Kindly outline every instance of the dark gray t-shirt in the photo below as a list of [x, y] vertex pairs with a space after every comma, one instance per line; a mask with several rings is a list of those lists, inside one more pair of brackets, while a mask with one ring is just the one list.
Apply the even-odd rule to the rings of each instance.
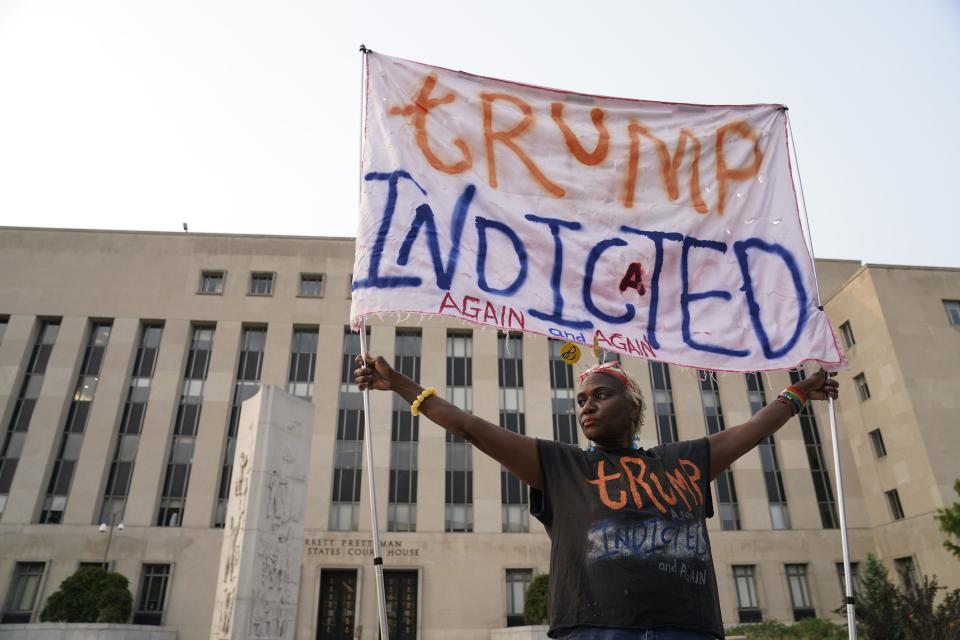
[[550, 566], [550, 637], [560, 637], [573, 626], [589, 626], [642, 629], [673, 627], [724, 637], [715, 576], [705, 518], [713, 516], [709, 479], [710, 446], [707, 438], [659, 446], [649, 450], [634, 449], [583, 451], [570, 445], [538, 439], [543, 490], [531, 489], [531, 513], [543, 523], [552, 542]]

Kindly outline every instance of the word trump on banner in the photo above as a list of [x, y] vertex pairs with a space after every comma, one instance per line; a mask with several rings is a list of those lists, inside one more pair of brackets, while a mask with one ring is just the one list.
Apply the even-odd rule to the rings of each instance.
[[801, 227], [788, 158], [785, 109], [778, 105], [710, 106], [606, 98], [533, 87], [441, 69], [375, 54], [367, 54], [367, 92], [362, 163], [363, 178], [351, 316], [354, 328], [370, 313], [399, 312], [448, 316], [509, 331], [525, 331], [638, 356], [707, 369], [746, 371], [789, 368], [811, 360], [833, 368], [846, 364], [825, 314], [817, 307], [815, 273]]

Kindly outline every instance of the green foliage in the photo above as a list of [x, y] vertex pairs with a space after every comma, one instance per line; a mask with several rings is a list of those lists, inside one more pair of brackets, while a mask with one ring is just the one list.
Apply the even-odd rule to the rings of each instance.
[[98, 567], [88, 567], [80, 569], [62, 582], [59, 589], [48, 598], [39, 618], [44, 622], [93, 623], [126, 623], [129, 619], [132, 608], [132, 596], [129, 590], [127, 578], [119, 573], [112, 573]]
[[538, 625], [547, 623], [548, 619], [548, 608], [549, 574], [541, 574], [534, 576], [526, 592], [524, 606], [524, 622], [529, 625]]
[[845, 629], [833, 623], [826, 620], [812, 618], [806, 619], [789, 626], [776, 620], [770, 620], [755, 624], [743, 624], [727, 630], [727, 636], [743, 635], [749, 640], [845, 640], [848, 636]]
[[917, 584], [913, 584], [904, 590], [898, 588], [890, 581], [887, 569], [872, 554], [868, 556], [862, 584], [861, 598], [856, 607], [858, 626], [869, 640], [912, 640], [920, 638], [927, 640], [957, 640], [960, 636], [960, 588], [949, 591], [940, 603], [936, 604], [937, 592], [946, 588], [939, 586], [936, 577], [924, 576]]
[[[960, 560], [960, 545], [953, 542], [950, 538], [951, 536], [960, 540], [960, 500], [944, 509], [938, 509], [935, 518], [939, 521], [940, 529], [949, 536], [943, 543], [944, 547], [946, 548]], [[960, 478], [954, 482], [954, 491], [960, 496]]]
[[750, 640], [778, 640], [784, 638], [788, 638], [789, 628], [787, 625], [775, 620], [767, 620], [760, 623], [739, 625], [727, 630], [726, 634], [730, 636], [741, 635], [745, 636]]
[[844, 640], [848, 638], [848, 634], [845, 627], [841, 627], [827, 620], [816, 618], [809, 618], [798, 622], [790, 627], [791, 637], [801, 638], [805, 640]]
[[867, 637], [871, 639], [898, 640], [908, 640], [897, 621], [901, 620], [903, 613], [903, 606], [900, 593], [890, 580], [888, 570], [873, 554], [868, 554], [861, 582], [861, 596], [856, 605], [857, 620]]

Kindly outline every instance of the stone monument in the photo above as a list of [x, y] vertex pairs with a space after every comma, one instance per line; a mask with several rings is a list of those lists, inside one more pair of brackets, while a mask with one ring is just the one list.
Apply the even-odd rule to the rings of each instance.
[[243, 403], [239, 422], [211, 633], [211, 640], [293, 639], [295, 634], [303, 542], [306, 487], [314, 410], [312, 404], [288, 394], [275, 386], [267, 386]]

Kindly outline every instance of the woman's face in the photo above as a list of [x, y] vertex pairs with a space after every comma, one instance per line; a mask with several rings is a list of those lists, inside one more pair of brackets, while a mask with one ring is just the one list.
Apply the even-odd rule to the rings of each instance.
[[589, 375], [582, 384], [576, 398], [578, 422], [585, 436], [602, 448], [609, 449], [629, 447], [632, 440], [634, 422], [638, 410], [628, 396], [623, 382], [616, 377], [598, 372]]

